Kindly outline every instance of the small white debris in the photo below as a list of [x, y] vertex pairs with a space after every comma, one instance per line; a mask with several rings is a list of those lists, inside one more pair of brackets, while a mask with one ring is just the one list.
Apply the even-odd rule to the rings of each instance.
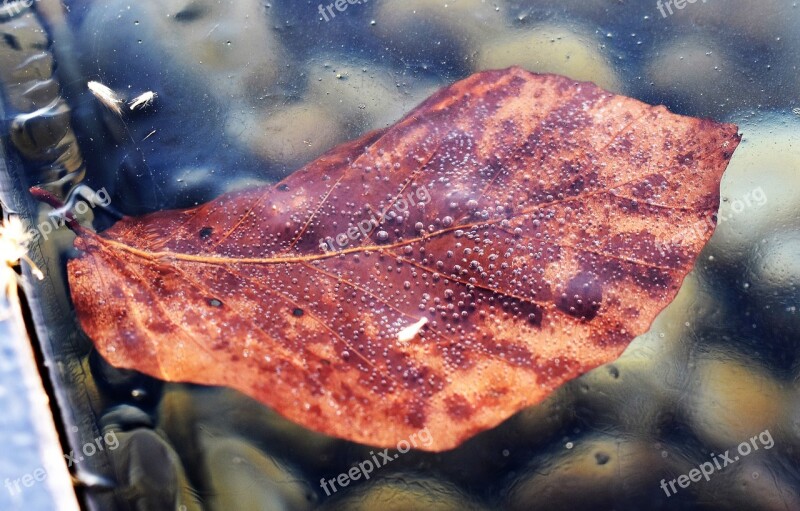
[[140, 110], [150, 106], [157, 97], [157, 93], [153, 91], [148, 91], [143, 93], [136, 97], [128, 103], [130, 110], [140, 109]]
[[405, 343], [413, 339], [419, 332], [428, 322], [428, 317], [424, 317], [415, 323], [404, 328], [398, 332], [398, 341], [401, 343]]
[[108, 108], [118, 115], [121, 115], [121, 105], [124, 101], [115, 91], [99, 82], [95, 81], [90, 81], [87, 85], [91, 93], [102, 103]]

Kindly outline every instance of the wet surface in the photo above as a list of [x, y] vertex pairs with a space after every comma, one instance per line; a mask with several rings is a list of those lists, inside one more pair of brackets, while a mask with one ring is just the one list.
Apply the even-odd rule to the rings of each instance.
[[[116, 208], [128, 215], [201, 204], [223, 193], [279, 180], [333, 146], [393, 123], [436, 90], [480, 70], [512, 65], [587, 80], [652, 104], [664, 104], [673, 112], [738, 124], [743, 138], [722, 181], [716, 230], [674, 301], [619, 359], [564, 385], [544, 403], [524, 410], [452, 451], [433, 454], [414, 449], [384, 461], [378, 449], [313, 433], [231, 390], [164, 383], [107, 365], [78, 332], [72, 311], [46, 302], [47, 321], [64, 332], [53, 345], [57, 382], [71, 395], [81, 439], [117, 430], [121, 448], [86, 461], [85, 470], [115, 481], [115, 491], [89, 490], [85, 496], [101, 509], [404, 509], [800, 509], [800, 410], [798, 403], [800, 303], [800, 113], [800, 7], [790, 0], [671, 3], [603, 1], [376, 0], [327, 11], [327, 22], [314, 3], [273, 1], [67, 2], [69, 10], [60, 14], [43, 0], [38, 8], [50, 33], [72, 33], [72, 46], [59, 50], [75, 59], [74, 67], [58, 54], [61, 89], [87, 170], [84, 182], [97, 189], [106, 187]], [[558, 308], [589, 318], [609, 297], [594, 287], [594, 274], [584, 272], [567, 281]], [[22, 156], [58, 144], [66, 132], [57, 109], [40, 118], [47, 131], [34, 121], [14, 140]], [[66, 298], [62, 277], [71, 239], [65, 232], [40, 244], [49, 269], [49, 292]], [[114, 114], [80, 85], [91, 80], [103, 82], [129, 101], [150, 90], [157, 94], [151, 105]], [[22, 21], [3, 38], [3, 64], [45, 51]], [[24, 114], [44, 106], [25, 100], [17, 78], [3, 74], [3, 99]], [[714, 220], [702, 218], [681, 238], [694, 239], [713, 230]], [[665, 261], [681, 261], [687, 255], [665, 246], [653, 247]], [[475, 413], [455, 397], [448, 403], [454, 418]], [[24, 175], [54, 182], [54, 175], [28, 163]], [[194, 237], [212, 242], [218, 234], [211, 225], [198, 225]], [[657, 177], [632, 193], [643, 200], [660, 185]], [[712, 474], [693, 479], [695, 469], [718, 462]], [[209, 310], [226, 307], [228, 300], [209, 295]], [[99, 211], [92, 209], [98, 228], [111, 224]], [[369, 459], [374, 468], [366, 479], [366, 468], [348, 472]], [[562, 169], [566, 173], [587, 171], [573, 162]], [[301, 307], [289, 319], [301, 321], [309, 312]], [[453, 146], [470, 143], [454, 133]]]

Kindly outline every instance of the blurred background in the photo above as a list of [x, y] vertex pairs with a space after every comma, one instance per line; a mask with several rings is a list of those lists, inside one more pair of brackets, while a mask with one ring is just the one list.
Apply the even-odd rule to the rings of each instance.
[[[15, 479], [62, 459], [34, 425], [46, 420], [25, 405], [15, 360], [29, 356], [38, 361], [58, 432], [65, 453], [113, 433], [119, 446], [101, 450], [70, 468], [72, 480], [55, 478], [19, 492], [0, 487], [0, 509], [55, 509], [36, 491], [65, 492], [74, 487], [82, 508], [104, 510], [381, 510], [800, 510], [800, 127], [800, 6], [794, 0], [341, 0], [323, 3], [300, 0], [66, 0], [4, 0], [0, 13], [0, 87], [4, 119], [3, 210], [32, 222], [46, 221], [46, 211], [27, 195], [27, 187], [40, 183], [62, 198], [80, 183], [108, 190], [113, 208], [127, 215], [201, 204], [227, 191], [275, 182], [336, 145], [395, 122], [433, 92], [477, 71], [512, 66], [592, 81], [606, 89], [684, 114], [739, 124], [743, 139], [724, 177], [717, 229], [676, 299], [619, 359], [567, 384], [544, 403], [524, 411], [452, 451], [435, 454], [411, 451], [376, 474], [328, 496], [318, 484], [368, 457], [371, 448], [307, 431], [235, 392], [224, 389], [165, 383], [108, 366], [94, 351], [73, 316], [64, 276], [73, 236], [65, 229], [31, 243], [30, 255], [48, 277], [40, 282], [25, 270], [24, 328], [6, 337], [31, 335], [32, 356], [8, 348], [0, 365], [0, 429], [3, 439], [0, 479]], [[704, 479], [671, 493], [660, 486], [764, 432], [774, 441]], [[149, 91], [153, 102], [118, 116], [89, 93], [87, 81], [101, 82], [127, 101]], [[92, 210], [86, 215], [99, 229], [110, 225], [114, 217]]]

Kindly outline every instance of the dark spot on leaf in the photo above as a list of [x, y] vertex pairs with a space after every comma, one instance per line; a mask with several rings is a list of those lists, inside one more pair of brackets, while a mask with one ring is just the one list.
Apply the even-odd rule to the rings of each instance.
[[213, 298], [208, 300], [209, 305], [213, 306], [214, 307], [220, 307], [222, 306], [222, 302], [219, 300], [215, 298]]
[[408, 403], [408, 409], [405, 415], [405, 422], [412, 427], [421, 429], [425, 425], [427, 414], [426, 414], [424, 402], [419, 400], [415, 400]]
[[581, 272], [570, 280], [559, 297], [556, 304], [559, 309], [566, 313], [575, 317], [589, 321], [593, 319], [597, 314], [600, 308], [602, 300], [602, 286], [595, 275], [590, 272]]
[[296, 309], [293, 309], [292, 313], [295, 317], [299, 317], [303, 316], [304, 312], [303, 309], [299, 308], [294, 308]]
[[226, 340], [214, 340], [216, 341], [212, 341], [211, 348], [214, 350], [221, 351], [227, 349], [230, 345], [230, 341]]
[[213, 230], [211, 227], [204, 227], [199, 231], [199, 235], [201, 239], [206, 239], [212, 234]]
[[287, 191], [289, 190], [289, 186], [286, 184], [281, 184], [276, 188], [280, 191]]
[[461, 420], [468, 419], [474, 412], [473, 408], [467, 399], [462, 395], [456, 394], [445, 398], [445, 402], [448, 415], [455, 420]]
[[694, 156], [694, 152], [690, 151], [689, 152], [681, 154], [678, 155], [676, 159], [678, 163], [686, 165], [690, 164], [694, 159], [695, 155]]
[[598, 465], [605, 465], [610, 459], [610, 458], [607, 454], [600, 452], [599, 452], [595, 454], [595, 458], [597, 462]]

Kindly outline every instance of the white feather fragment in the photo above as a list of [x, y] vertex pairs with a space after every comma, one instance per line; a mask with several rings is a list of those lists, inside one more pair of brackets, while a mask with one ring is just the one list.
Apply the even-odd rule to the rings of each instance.
[[91, 93], [105, 106], [118, 115], [121, 115], [121, 105], [124, 101], [115, 91], [99, 82], [95, 81], [90, 81], [87, 85]]
[[131, 100], [128, 104], [130, 110], [140, 109], [144, 109], [145, 107], [150, 106], [157, 97], [157, 93], [153, 91], [148, 91], [143, 93]]
[[424, 317], [415, 323], [404, 328], [398, 332], [398, 341], [401, 343], [405, 343], [413, 339], [419, 332], [428, 322], [428, 317]]

